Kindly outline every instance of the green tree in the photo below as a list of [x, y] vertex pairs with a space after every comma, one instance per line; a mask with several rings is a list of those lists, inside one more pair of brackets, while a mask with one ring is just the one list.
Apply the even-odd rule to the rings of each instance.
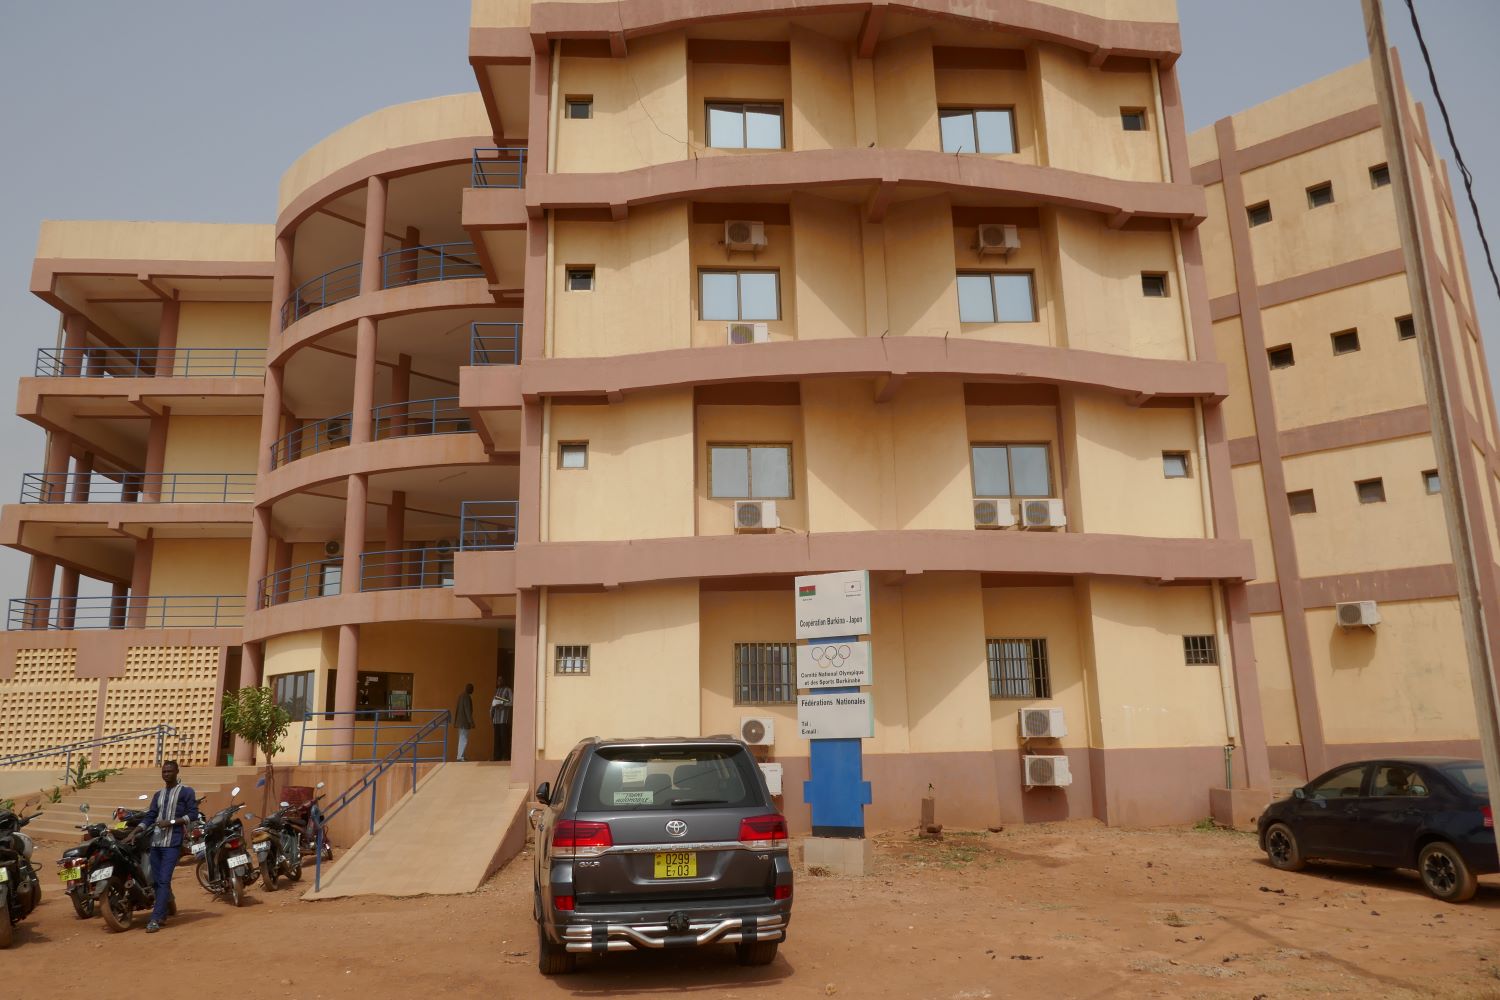
[[268, 772], [274, 772], [273, 757], [284, 749], [284, 741], [290, 722], [290, 714], [275, 703], [272, 689], [268, 686], [242, 688], [236, 691], [225, 693], [221, 712], [223, 729], [254, 746], [263, 756]]

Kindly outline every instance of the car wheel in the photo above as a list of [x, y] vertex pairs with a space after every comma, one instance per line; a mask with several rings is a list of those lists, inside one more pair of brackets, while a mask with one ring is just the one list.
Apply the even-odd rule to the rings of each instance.
[[774, 960], [777, 954], [779, 942], [764, 942], [742, 943], [736, 945], [736, 959], [739, 965], [746, 966], [763, 966], [771, 964]]
[[1268, 829], [1265, 839], [1265, 848], [1270, 864], [1279, 870], [1292, 872], [1302, 870], [1306, 864], [1293, 831], [1284, 823], [1275, 823]]
[[1476, 894], [1478, 886], [1477, 878], [1470, 870], [1457, 850], [1448, 842], [1438, 841], [1425, 845], [1419, 853], [1417, 867], [1424, 885], [1432, 895], [1444, 901], [1457, 903], [1469, 900]]
[[564, 947], [550, 941], [542, 925], [538, 922], [538, 966], [541, 973], [547, 976], [570, 974], [576, 971], [577, 963], [577, 956], [566, 951]]

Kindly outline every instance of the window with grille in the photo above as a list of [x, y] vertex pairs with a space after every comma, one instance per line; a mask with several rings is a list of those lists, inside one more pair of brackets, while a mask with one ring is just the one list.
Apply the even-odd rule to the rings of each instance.
[[1217, 665], [1218, 659], [1216, 636], [1211, 635], [1187, 635], [1183, 637], [1185, 660], [1187, 665]]
[[590, 673], [590, 647], [586, 645], [556, 645], [554, 649], [555, 655], [555, 673], [578, 675]]
[[990, 694], [992, 698], [1034, 699], [1051, 697], [1046, 642], [1045, 638], [991, 638], [987, 642]]
[[275, 705], [287, 711], [291, 722], [300, 722], [304, 721], [310, 709], [313, 678], [313, 671], [278, 675], [272, 678], [273, 698]]
[[736, 643], [734, 648], [735, 658], [735, 705], [788, 704], [795, 701], [795, 648], [793, 643]]

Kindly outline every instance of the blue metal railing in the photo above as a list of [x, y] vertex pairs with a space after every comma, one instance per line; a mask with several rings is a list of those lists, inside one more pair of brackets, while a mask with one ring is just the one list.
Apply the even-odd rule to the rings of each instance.
[[444, 588], [453, 586], [453, 548], [430, 547], [365, 552], [361, 554], [360, 590], [365, 592], [404, 589]]
[[306, 424], [284, 435], [271, 446], [271, 468], [276, 468], [305, 455], [318, 453], [348, 444], [351, 439], [351, 428], [352, 412], [346, 412]]
[[330, 305], [355, 297], [361, 292], [362, 262], [357, 261], [333, 269], [309, 280], [298, 287], [281, 306], [281, 328], [284, 329], [302, 318]]
[[501, 550], [515, 549], [518, 526], [518, 500], [487, 500], [483, 501], [466, 501], [461, 504], [460, 519], [460, 551]]
[[473, 426], [468, 414], [459, 405], [459, 397], [455, 396], [383, 404], [373, 409], [373, 437], [377, 440], [407, 436], [421, 436], [472, 432]]
[[471, 186], [477, 188], [521, 188], [525, 186], [525, 165], [527, 147], [480, 147], [473, 150]]
[[[370, 794], [369, 833], [375, 834], [378, 779], [409, 756], [412, 769], [412, 795], [418, 792], [418, 765], [425, 762], [440, 763], [447, 760], [450, 711], [443, 710], [395, 710], [409, 720], [431, 712], [432, 718], [420, 725], [414, 721], [400, 729], [415, 729], [414, 733], [389, 752], [347, 790], [322, 809], [315, 845], [315, 892], [321, 888], [321, 871], [327, 825], [340, 813], [360, 798], [367, 790]], [[308, 730], [314, 728], [314, 720], [346, 719], [333, 732], [353, 733], [358, 722], [368, 719], [374, 723], [372, 749], [378, 747], [378, 735], [381, 716], [389, 719], [393, 709], [332, 712], [309, 716], [303, 727], [303, 743], [299, 751], [299, 764], [303, 763]], [[369, 762], [352, 758], [341, 760], [320, 757], [317, 763], [348, 763]], [[436, 731], [440, 726], [442, 731], [440, 756], [429, 756], [437, 743]], [[392, 725], [387, 721], [387, 733]]]
[[485, 272], [472, 242], [462, 241], [400, 249], [381, 254], [382, 287], [386, 289], [427, 282], [464, 278], [485, 278]]
[[517, 322], [473, 322], [471, 326], [470, 351], [469, 365], [473, 366], [516, 365], [520, 363], [522, 323]]
[[269, 607], [318, 597], [339, 595], [341, 591], [342, 559], [333, 558], [304, 563], [276, 570], [260, 579], [261, 607]]
[[7, 629], [14, 631], [141, 628], [216, 628], [242, 625], [246, 599], [240, 595], [172, 595], [162, 596], [11, 598], [8, 607]]
[[28, 473], [23, 475], [19, 502], [23, 504], [152, 502], [171, 503], [242, 503], [253, 501], [256, 477], [254, 473], [176, 473], [149, 475], [142, 473], [128, 472], [110, 476], [94, 473]]
[[67, 758], [65, 782], [71, 782], [74, 756], [83, 751], [126, 742], [133, 742], [155, 738], [155, 761], [158, 766], [162, 763], [165, 738], [170, 735], [181, 741], [185, 738], [175, 727], [165, 724], [158, 725], [109, 736], [102, 736], [13, 755], [0, 757], [0, 768], [13, 767], [33, 761], [62, 756]]
[[101, 347], [42, 348], [37, 351], [35, 374], [40, 377], [101, 377], [124, 378], [160, 377], [263, 377], [267, 351], [264, 347], [173, 348]]

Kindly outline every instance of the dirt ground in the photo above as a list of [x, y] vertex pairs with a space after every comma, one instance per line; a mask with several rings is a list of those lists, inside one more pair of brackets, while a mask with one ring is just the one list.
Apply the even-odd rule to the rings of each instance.
[[[109, 934], [100, 919], [78, 922], [54, 881], [46, 883], [43, 905], [20, 926], [11, 952], [0, 954], [0, 995], [21, 1000], [108, 996], [111, 1000], [197, 998], [224, 994], [272, 998], [547, 997], [653, 997], [684, 993], [727, 998], [891, 997], [960, 1000], [1011, 997], [1406, 997], [1500, 998], [1500, 878], [1487, 877], [1476, 901], [1455, 907], [1430, 899], [1412, 874], [1326, 866], [1289, 876], [1268, 868], [1251, 835], [1184, 829], [1132, 833], [1071, 822], [919, 841], [905, 834], [878, 837], [876, 872], [864, 879], [799, 874], [790, 938], [769, 968], [740, 969], [727, 946], [698, 953], [629, 953], [586, 962], [577, 975], [544, 981], [535, 968], [535, 930], [530, 918], [530, 853], [520, 856], [472, 896], [301, 902], [295, 892], [254, 889], [245, 908], [210, 901], [184, 867], [175, 879], [182, 913], [159, 934]], [[39, 846], [43, 874], [51, 878], [60, 845]], [[177, 982], [163, 986], [161, 959], [170, 952]]]

